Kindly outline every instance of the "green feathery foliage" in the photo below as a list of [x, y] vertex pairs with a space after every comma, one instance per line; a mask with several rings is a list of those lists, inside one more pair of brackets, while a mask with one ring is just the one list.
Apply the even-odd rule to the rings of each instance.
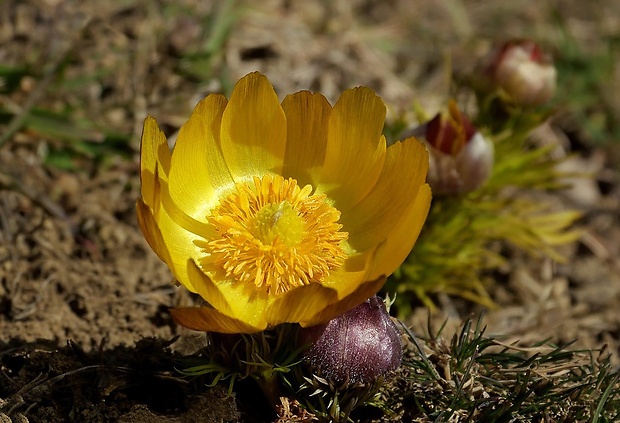
[[[397, 293], [396, 304], [399, 316], [403, 318], [410, 313], [411, 305], [417, 298], [433, 309], [432, 293], [443, 293], [458, 296], [493, 308], [493, 302], [485, 288], [493, 282], [487, 274], [505, 264], [505, 258], [499, 253], [498, 245], [505, 243], [525, 251], [535, 257], [547, 257], [560, 262], [565, 260], [556, 247], [575, 241], [581, 233], [571, 227], [581, 214], [575, 211], [557, 211], [550, 202], [540, 198], [541, 192], [562, 188], [562, 179], [571, 175], [557, 171], [557, 165], [562, 161], [550, 155], [552, 147], [531, 145], [528, 134], [548, 116], [537, 112], [527, 112], [507, 119], [499, 133], [485, 135], [494, 141], [495, 163], [491, 177], [482, 188], [461, 196], [436, 196], [423, 230], [412, 252], [400, 268], [388, 281], [384, 289], [387, 293]], [[482, 126], [488, 118], [483, 114], [479, 120]]]
[[587, 421], [610, 422], [620, 419], [620, 385], [618, 372], [612, 368], [609, 356], [602, 351], [585, 351], [569, 350], [570, 344], [556, 346], [544, 341], [529, 347], [503, 343], [498, 338], [486, 335], [481, 318], [475, 322], [469, 318], [463, 325], [461, 331], [448, 340], [443, 338], [440, 331], [426, 338], [417, 337], [407, 328], [409, 347], [399, 374], [382, 388], [384, 404], [399, 414], [403, 420], [417, 422], [447, 422], [474, 421], [497, 422], [554, 422]]

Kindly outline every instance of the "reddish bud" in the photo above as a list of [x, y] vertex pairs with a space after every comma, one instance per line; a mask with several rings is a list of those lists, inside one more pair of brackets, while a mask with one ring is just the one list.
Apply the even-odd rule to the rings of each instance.
[[441, 152], [453, 156], [458, 155], [476, 132], [475, 129], [467, 117], [461, 113], [454, 101], [450, 101], [448, 105], [448, 113], [439, 113], [432, 119], [426, 123], [426, 130], [425, 137], [427, 141], [432, 147]]
[[300, 330], [299, 342], [304, 345], [311, 344], [304, 356], [306, 361], [315, 369], [319, 375], [338, 384], [370, 383], [399, 367], [402, 357], [402, 348], [399, 334], [387, 311], [383, 302], [379, 297], [375, 296], [340, 316], [333, 319], [326, 324], [305, 328]]
[[502, 89], [512, 102], [524, 106], [535, 106], [543, 104], [549, 101], [555, 93], [557, 74], [551, 57], [543, 51], [539, 45], [531, 40], [519, 40], [506, 42], [491, 53], [490, 64], [488, 70], [495, 85]]
[[494, 159], [494, 152], [493, 145], [480, 134], [465, 115], [463, 115], [454, 101], [449, 101], [447, 113], [440, 113], [424, 125], [422, 131], [429, 147], [430, 165], [427, 180], [435, 194], [460, 194], [474, 191], [483, 185], [489, 177], [492, 170]]

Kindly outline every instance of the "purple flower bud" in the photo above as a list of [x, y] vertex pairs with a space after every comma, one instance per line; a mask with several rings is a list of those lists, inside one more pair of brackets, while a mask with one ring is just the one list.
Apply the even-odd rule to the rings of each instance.
[[379, 297], [375, 296], [356, 307], [324, 324], [306, 328], [300, 330], [299, 341], [302, 345], [312, 344], [305, 354], [305, 359], [311, 367], [317, 370], [319, 375], [338, 384], [369, 383], [397, 368], [400, 364], [402, 357], [402, 348], [399, 334], [387, 311], [383, 302]]

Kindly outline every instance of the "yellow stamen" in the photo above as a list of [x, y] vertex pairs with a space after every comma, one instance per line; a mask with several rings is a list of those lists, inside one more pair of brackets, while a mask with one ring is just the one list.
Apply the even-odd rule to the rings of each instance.
[[340, 231], [342, 225], [338, 223], [340, 212], [325, 201], [325, 195], [311, 195], [312, 189], [310, 185], [300, 188], [295, 180], [277, 176], [254, 177], [253, 186], [249, 184], [237, 184], [234, 191], [221, 201], [207, 220], [214, 229], [214, 235], [204, 243], [205, 257], [200, 261], [205, 272], [224, 272], [226, 278], [239, 282], [253, 282], [256, 287], [265, 289], [269, 293], [281, 294], [295, 287], [324, 281], [331, 272], [341, 267], [346, 256], [341, 244], [348, 238], [348, 233]]

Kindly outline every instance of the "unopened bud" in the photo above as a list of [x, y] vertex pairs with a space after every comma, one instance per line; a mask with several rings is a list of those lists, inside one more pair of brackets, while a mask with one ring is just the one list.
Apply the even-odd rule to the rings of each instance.
[[531, 40], [508, 41], [491, 53], [489, 72], [496, 85], [501, 88], [513, 103], [528, 107], [541, 105], [549, 101], [555, 93], [556, 87], [557, 72], [550, 55], [544, 52], [538, 44]]
[[326, 324], [301, 329], [299, 339], [302, 345], [311, 345], [304, 355], [305, 359], [320, 376], [339, 384], [371, 383], [399, 366], [402, 358], [402, 348], [399, 334], [386, 309], [382, 300], [375, 296], [340, 316], [333, 319]]
[[427, 180], [434, 193], [451, 195], [468, 193], [481, 187], [488, 179], [492, 170], [494, 159], [494, 145], [480, 134], [466, 116], [462, 114], [454, 101], [449, 101], [447, 113], [440, 113], [420, 128], [429, 147], [430, 165]]

